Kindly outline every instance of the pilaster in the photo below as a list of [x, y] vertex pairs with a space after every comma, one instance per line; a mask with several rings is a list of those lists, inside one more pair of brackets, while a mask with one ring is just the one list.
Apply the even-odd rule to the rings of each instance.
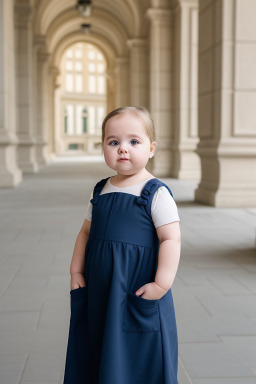
[[149, 108], [149, 80], [148, 49], [148, 39], [135, 38], [127, 40], [127, 44], [130, 50], [130, 103], [133, 105], [140, 105]]
[[173, 176], [182, 179], [200, 179], [200, 158], [195, 152], [196, 146], [198, 142], [198, 44], [198, 0], [178, 0], [173, 11], [174, 37], [174, 49], [173, 98], [173, 129], [174, 133], [171, 147], [173, 155]]
[[36, 107], [33, 99], [33, 78], [32, 55], [32, 27], [31, 23], [32, 17], [32, 9], [30, 5], [26, 3], [16, 3], [15, 5], [15, 21], [16, 43], [17, 60], [16, 64], [17, 84], [17, 133], [19, 140], [19, 144], [17, 150], [18, 163], [23, 172], [28, 173], [32, 173], [37, 172], [39, 168], [36, 159], [35, 145], [36, 141], [33, 123], [33, 109]]
[[[152, 169], [155, 174], [160, 177], [164, 177], [171, 176], [173, 164], [172, 158], [171, 147], [173, 131], [172, 120], [172, 102], [171, 98], [172, 88], [172, 26], [172, 10], [167, 8], [151, 8], [147, 10], [146, 15], [150, 21], [150, 109], [155, 125], [158, 147], [155, 155], [152, 161]], [[166, 6], [161, 2], [154, 2], [155, 5]]]
[[235, 2], [230, 0], [224, 2], [209, 0], [205, 2], [200, 0], [199, 27], [199, 131], [200, 141], [197, 147], [197, 152], [201, 159], [202, 175], [201, 180], [195, 194], [196, 201], [220, 207], [231, 206], [256, 206], [256, 119], [255, 115], [256, 95], [256, 68], [254, 64], [256, 59], [256, 25], [255, 21], [256, 3], [248, 0]]
[[115, 68], [116, 86], [116, 99], [115, 104], [116, 104], [115, 108], [118, 108], [130, 104], [130, 80], [129, 61], [127, 57], [117, 57], [116, 60]]
[[15, 50], [14, 43], [13, 2], [9, 0], [0, 0], [0, 165], [0, 187], [14, 187], [22, 181], [22, 173], [17, 164], [16, 151], [18, 140], [16, 133], [16, 95], [15, 72]]

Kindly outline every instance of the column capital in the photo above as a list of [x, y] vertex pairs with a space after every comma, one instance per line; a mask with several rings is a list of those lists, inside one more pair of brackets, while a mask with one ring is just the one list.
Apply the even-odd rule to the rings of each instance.
[[155, 8], [150, 8], [148, 9], [147, 10], [145, 16], [151, 21], [154, 23], [169, 24], [171, 20], [171, 17], [173, 12], [171, 9]]
[[127, 40], [127, 44], [129, 48], [135, 48], [133, 47], [142, 48], [147, 47], [148, 43], [148, 39], [138, 38], [132, 38], [134, 39], [129, 39]]
[[152, 0], [150, 1], [152, 8], [169, 8], [170, 6], [170, 0]]
[[49, 52], [45, 51], [38, 51], [37, 56], [39, 62], [42, 63], [46, 62], [50, 57], [51, 55]]
[[172, 7], [172, 9], [174, 9], [186, 7], [193, 7], [198, 8], [198, 6], [199, 0], [173, 0]]
[[117, 57], [116, 56], [115, 61], [117, 65], [123, 64], [127, 64], [129, 60], [128, 57]]
[[33, 43], [33, 47], [37, 49], [38, 48], [46, 47], [47, 43], [46, 36], [44, 35], [40, 35], [38, 34], [34, 36]]

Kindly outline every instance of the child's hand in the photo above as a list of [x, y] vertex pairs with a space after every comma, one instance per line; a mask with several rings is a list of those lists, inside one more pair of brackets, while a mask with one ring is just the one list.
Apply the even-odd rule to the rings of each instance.
[[71, 276], [70, 286], [70, 290], [76, 289], [81, 287], [85, 287], [87, 285], [85, 281], [84, 274], [82, 273], [72, 273]]
[[159, 286], [154, 282], [143, 285], [134, 293], [138, 296], [143, 295], [140, 297], [150, 300], [160, 299], [167, 291], [167, 289], [164, 289]]

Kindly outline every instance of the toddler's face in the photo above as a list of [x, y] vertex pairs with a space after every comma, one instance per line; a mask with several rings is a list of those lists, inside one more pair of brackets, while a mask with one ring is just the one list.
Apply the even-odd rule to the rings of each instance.
[[[121, 174], [126, 175], [139, 172], [146, 166], [149, 159], [150, 151], [152, 151], [152, 147], [150, 144], [150, 140], [146, 132], [146, 129], [142, 121], [132, 113], [127, 112], [113, 117], [108, 120], [105, 126], [105, 136], [103, 146], [104, 157], [107, 165]], [[121, 158], [126, 158], [129, 160], [122, 161], [118, 160]]]

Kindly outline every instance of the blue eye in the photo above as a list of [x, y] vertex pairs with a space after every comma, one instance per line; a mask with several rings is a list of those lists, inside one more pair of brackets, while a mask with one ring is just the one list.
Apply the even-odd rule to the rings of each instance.
[[[119, 143], [115, 140], [112, 141], [108, 144], [113, 146], [115, 146], [111, 144], [115, 143]], [[140, 143], [136, 140], [135, 139], [131, 140], [131, 142], [134, 142], [138, 144]]]

